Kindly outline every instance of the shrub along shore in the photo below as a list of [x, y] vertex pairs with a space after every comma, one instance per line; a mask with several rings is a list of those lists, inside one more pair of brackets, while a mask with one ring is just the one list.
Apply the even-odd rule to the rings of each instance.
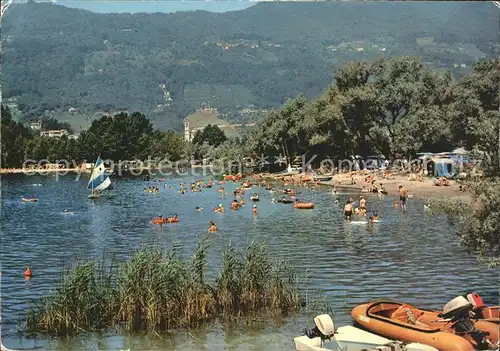
[[238, 252], [230, 245], [223, 254], [221, 267], [214, 282], [207, 282], [204, 277], [207, 264], [207, 244], [201, 239], [191, 259], [178, 258], [178, 247], [168, 250], [164, 248], [143, 247], [134, 254], [129, 261], [106, 268], [105, 264], [93, 262], [78, 265], [64, 274], [54, 291], [49, 295], [35, 302], [28, 312], [27, 325], [28, 333], [64, 336], [82, 332], [118, 328], [127, 331], [161, 331], [179, 327], [196, 326], [203, 322], [219, 318], [242, 317], [246, 314], [258, 312], [278, 314], [298, 310], [301, 304], [298, 289], [298, 281], [285, 262], [272, 259], [265, 245], [255, 242], [249, 244], [244, 253]]

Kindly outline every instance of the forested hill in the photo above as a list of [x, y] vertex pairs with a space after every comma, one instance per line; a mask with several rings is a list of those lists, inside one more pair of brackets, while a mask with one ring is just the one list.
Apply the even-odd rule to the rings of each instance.
[[39, 117], [43, 113], [71, 122], [78, 129], [97, 113], [125, 109], [142, 111], [148, 114], [157, 126], [180, 128], [182, 117], [205, 104], [224, 110], [235, 110], [254, 105], [261, 108], [277, 106], [300, 93], [310, 97], [316, 96], [331, 82], [333, 70], [348, 60], [400, 55], [418, 55], [431, 66], [451, 69], [456, 77], [468, 72], [468, 67], [477, 59], [498, 55], [498, 13], [492, 4], [484, 2], [382, 2], [260, 3], [246, 10], [224, 13], [213, 13], [202, 11], [167, 14], [99, 14], [52, 4], [31, 2], [18, 5], [2, 19], [3, 53], [2, 84], [3, 97], [17, 102], [25, 118]]

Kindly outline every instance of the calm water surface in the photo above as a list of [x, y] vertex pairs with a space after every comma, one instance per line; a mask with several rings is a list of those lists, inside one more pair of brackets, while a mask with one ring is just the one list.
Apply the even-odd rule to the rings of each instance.
[[[194, 181], [193, 177], [177, 178], [158, 183], [121, 179], [112, 197], [93, 202], [87, 199], [86, 179], [75, 180], [75, 176], [56, 177], [52, 176], [3, 176], [1, 184], [1, 230], [2, 236], [1, 259], [2, 336], [4, 344], [9, 348], [72, 349], [87, 349], [114, 350], [122, 348], [183, 350], [294, 350], [293, 340], [314, 316], [302, 312], [275, 324], [262, 322], [262, 327], [228, 329], [215, 323], [196, 330], [175, 332], [172, 336], [154, 339], [143, 336], [127, 337], [111, 334], [87, 334], [71, 340], [29, 339], [17, 335], [18, 322], [33, 299], [47, 294], [58, 280], [63, 269], [78, 262], [102, 257], [103, 252], [123, 259], [145, 242], [170, 246], [174, 239], [183, 243], [185, 255], [191, 254], [199, 239], [207, 234], [208, 222], [213, 219], [219, 227], [219, 233], [210, 237], [209, 271], [219, 268], [221, 253], [230, 241], [240, 249], [253, 239], [267, 240], [272, 254], [284, 256], [292, 262], [298, 274], [306, 281], [303, 292], [309, 295], [321, 290], [335, 313], [334, 319], [337, 325], [351, 324], [350, 309], [357, 304], [381, 296], [397, 298], [429, 308], [439, 308], [450, 299], [469, 290], [477, 290], [489, 304], [495, 304], [498, 297], [498, 287], [491, 283], [499, 273], [476, 262], [475, 258], [457, 246], [447, 219], [426, 215], [421, 201], [410, 199], [408, 212], [403, 214], [392, 208], [392, 196], [368, 198], [368, 209], [378, 210], [383, 218], [382, 222], [372, 226], [347, 224], [342, 220], [341, 208], [334, 205], [334, 196], [326, 189], [302, 189], [298, 199], [315, 201], [315, 210], [295, 210], [288, 205], [270, 203], [273, 196], [261, 188], [254, 191], [261, 193], [257, 217], [253, 218], [250, 202], [240, 211], [215, 214], [210, 210], [221, 202], [227, 207], [233, 198], [230, 194], [224, 197], [214, 188], [182, 196], [174, 189], [163, 188], [165, 184], [177, 187], [179, 183]], [[179, 214], [182, 222], [160, 227], [151, 224], [151, 218], [159, 214], [168, 215]], [[41, 199], [38, 204], [20, 203], [19, 197], [34, 194]], [[158, 184], [160, 194], [143, 193], [144, 186]], [[33, 279], [24, 281], [23, 272], [27, 264], [33, 268]], [[226, 184], [226, 190], [231, 194], [236, 185]], [[192, 211], [197, 205], [205, 209], [199, 213]], [[64, 209], [74, 211], [73, 215], [61, 214]], [[245, 196], [249, 201], [250, 191]]]

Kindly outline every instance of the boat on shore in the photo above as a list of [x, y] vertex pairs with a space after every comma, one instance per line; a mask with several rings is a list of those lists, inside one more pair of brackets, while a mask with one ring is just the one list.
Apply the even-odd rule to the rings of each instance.
[[332, 180], [333, 176], [325, 175], [315, 175], [317, 176], [313, 176], [313, 181], [316, 182], [328, 182]]
[[336, 329], [330, 316], [326, 314], [314, 318], [315, 328], [305, 331], [304, 335], [294, 338], [295, 347], [296, 351], [343, 351], [360, 350], [373, 351], [377, 350], [386, 351], [439, 351], [435, 348], [427, 345], [416, 343], [405, 344], [398, 341], [388, 339], [353, 326], [343, 326]]
[[293, 167], [289, 164], [286, 170], [283, 171], [276, 174], [276, 176], [280, 177], [283, 176], [292, 176], [297, 175], [301, 173], [301, 168], [297, 167]]
[[405, 342], [416, 342], [432, 346], [440, 350], [451, 350], [470, 351], [478, 349], [487, 350], [497, 350], [499, 340], [499, 329], [497, 324], [482, 320], [471, 320], [469, 314], [473, 309], [472, 304], [462, 295], [445, 304], [443, 312], [421, 309], [405, 303], [390, 299], [378, 299], [368, 303], [357, 306], [352, 310], [351, 314], [354, 320], [369, 331], [393, 339], [398, 339]]

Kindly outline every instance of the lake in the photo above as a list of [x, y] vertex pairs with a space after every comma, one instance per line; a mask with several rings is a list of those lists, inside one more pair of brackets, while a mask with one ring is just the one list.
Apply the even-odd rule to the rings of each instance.
[[[315, 210], [295, 210], [289, 205], [271, 203], [272, 194], [259, 187], [246, 193], [246, 200], [255, 191], [261, 194], [257, 217], [253, 217], [250, 200], [240, 211], [215, 214], [210, 210], [221, 202], [228, 208], [233, 195], [223, 196], [214, 188], [181, 196], [176, 189], [182, 181], [188, 183], [201, 177], [186, 176], [168, 179], [164, 182], [145, 182], [135, 179], [120, 178], [113, 196], [93, 202], [87, 198], [86, 178], [46, 176], [9, 175], [1, 177], [2, 273], [2, 337], [6, 347], [18, 349], [31, 348], [68, 350], [83, 349], [115, 350], [119, 349], [214, 350], [294, 350], [293, 337], [299, 335], [303, 328], [311, 325], [313, 315], [303, 311], [276, 323], [257, 322], [249, 327], [223, 327], [215, 322], [191, 331], [182, 330], [163, 337], [122, 336], [111, 333], [81, 335], [76, 338], [64, 340], [22, 337], [17, 335], [18, 322], [33, 299], [47, 294], [59, 279], [62, 271], [79, 261], [85, 261], [105, 255], [125, 258], [142, 244], [171, 245], [174, 240], [182, 242], [186, 256], [191, 254], [199, 238], [207, 235], [208, 222], [214, 219], [220, 231], [210, 237], [209, 270], [217, 270], [223, 250], [230, 241], [237, 247], [244, 248], [249, 241], [256, 239], [266, 240], [272, 254], [290, 259], [298, 275], [306, 282], [301, 292], [310, 296], [320, 291], [335, 313], [334, 320], [337, 325], [351, 324], [350, 310], [356, 305], [377, 297], [390, 297], [407, 301], [423, 307], [439, 309], [452, 298], [472, 290], [477, 291], [489, 305], [498, 302], [497, 271], [477, 262], [475, 258], [458, 247], [448, 218], [430, 216], [424, 212], [423, 203], [416, 199], [410, 199], [407, 213], [402, 213], [392, 207], [393, 196], [368, 198], [368, 208], [379, 212], [383, 221], [373, 225], [351, 225], [342, 220], [342, 208], [334, 204], [335, 198], [328, 188], [300, 189], [297, 198], [316, 202]], [[178, 214], [181, 223], [159, 226], [151, 225], [151, 219], [159, 214]], [[20, 203], [19, 197], [35, 195], [41, 200], [37, 203]], [[27, 265], [32, 266], [33, 278], [25, 282], [23, 272]], [[156, 184], [160, 189], [159, 193], [145, 193], [142, 188]], [[226, 190], [230, 195], [237, 185], [226, 184]], [[72, 210], [74, 215], [62, 214], [64, 209]], [[202, 212], [193, 212], [196, 206], [204, 208]], [[342, 202], [348, 195], [339, 195]], [[165, 184], [175, 188], [165, 188]]]

